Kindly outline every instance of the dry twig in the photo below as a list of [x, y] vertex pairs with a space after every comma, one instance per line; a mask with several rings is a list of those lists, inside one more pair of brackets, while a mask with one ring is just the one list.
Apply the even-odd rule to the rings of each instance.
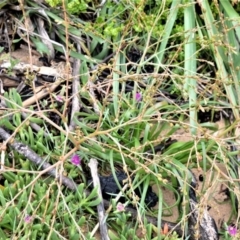
[[99, 220], [100, 230], [101, 236], [103, 240], [110, 240], [108, 234], [106, 222], [106, 218], [104, 206], [101, 190], [100, 180], [99, 179], [97, 169], [97, 160], [92, 158], [89, 163], [88, 165], [90, 168], [94, 187], [98, 187], [98, 196], [101, 200], [97, 207]]
[[[80, 89], [79, 73], [80, 65], [80, 60], [76, 58], [74, 58], [73, 66], [73, 70], [72, 75], [73, 75], [72, 84], [72, 94], [73, 96], [72, 103], [71, 118], [69, 128], [70, 131], [73, 131], [75, 127], [75, 123], [73, 119], [75, 113], [79, 111], [80, 109], [79, 88]], [[79, 53], [80, 51], [80, 44], [77, 43], [77, 47]]]

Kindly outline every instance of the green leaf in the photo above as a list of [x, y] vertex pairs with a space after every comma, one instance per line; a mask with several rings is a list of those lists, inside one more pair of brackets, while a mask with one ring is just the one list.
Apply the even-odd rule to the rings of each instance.
[[48, 46], [45, 44], [39, 39], [31, 37], [31, 39], [33, 42], [38, 52], [42, 55], [47, 54], [48, 56], [50, 52]]
[[0, 5], [0, 9], [1, 9], [10, 2], [8, 1], [10, 0], [5, 0], [1, 1]]
[[7, 237], [1, 227], [0, 230], [0, 240], [4, 240], [8, 238]]
[[174, 25], [176, 20], [179, 9], [178, 5], [179, 6], [181, 2], [181, 0], [173, 0], [172, 3], [171, 8], [169, 14], [167, 18], [167, 23], [166, 21], [165, 27], [163, 31], [163, 35], [161, 38], [161, 43], [157, 53], [156, 56], [155, 62], [157, 63], [157, 67], [158, 66], [156, 71], [158, 72], [159, 67], [160, 67], [163, 62], [164, 55], [167, 53], [166, 48], [167, 45]]
[[91, 192], [86, 199], [88, 201], [98, 196], [97, 194], [98, 188], [101, 186], [98, 186], [94, 187], [94, 188]]
[[120, 238], [120, 236], [117, 236], [112, 230], [108, 230], [108, 233], [111, 240], [119, 240]]
[[99, 197], [98, 199], [91, 201], [87, 203], [88, 207], [90, 207], [97, 206], [101, 201], [101, 200]]
[[4, 118], [0, 118], [0, 126], [3, 126], [10, 130], [14, 131], [16, 128], [17, 127], [13, 126], [11, 122], [10, 122], [8, 117], [2, 117]]
[[81, 216], [79, 220], [78, 219], [78, 224], [80, 227], [84, 225], [86, 222], [86, 217], [85, 216]]
[[6, 204], [5, 198], [3, 194], [2, 190], [0, 190], [0, 197], [1, 207], [4, 207]]

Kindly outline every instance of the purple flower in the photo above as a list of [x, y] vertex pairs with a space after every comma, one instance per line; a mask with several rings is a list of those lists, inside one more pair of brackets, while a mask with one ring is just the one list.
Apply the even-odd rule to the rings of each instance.
[[63, 101], [63, 97], [61, 95], [57, 95], [56, 98], [57, 101], [62, 103]]
[[80, 165], [81, 161], [81, 158], [76, 154], [72, 156], [71, 159], [71, 163], [75, 165]]
[[120, 201], [117, 205], [117, 210], [118, 212], [122, 212], [126, 210], [125, 209], [124, 203], [123, 205]]
[[231, 236], [235, 236], [237, 233], [237, 228], [234, 226], [228, 226], [228, 232]]
[[137, 102], [140, 102], [142, 99], [142, 94], [138, 92], [137, 91], [135, 98]]
[[28, 224], [32, 222], [33, 218], [29, 215], [27, 215], [24, 219], [25, 223], [27, 223]]

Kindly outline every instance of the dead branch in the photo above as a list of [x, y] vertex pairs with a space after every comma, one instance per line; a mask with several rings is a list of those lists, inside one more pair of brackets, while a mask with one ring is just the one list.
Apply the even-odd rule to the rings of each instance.
[[[72, 86], [72, 93], [73, 97], [72, 102], [71, 119], [70, 121], [69, 130], [72, 131], [74, 130], [76, 124], [75, 123], [73, 119], [76, 112], [79, 112], [81, 106], [80, 105], [79, 93], [80, 87], [79, 71], [80, 67], [80, 60], [76, 58], [74, 58], [73, 66], [73, 70], [72, 75], [73, 75]], [[81, 51], [79, 42], [78, 44], [77, 42], [77, 47], [79, 53]]]
[[43, 98], [53, 92], [54, 92], [54, 91], [62, 82], [62, 80], [58, 79], [53, 83], [49, 84], [48, 87], [41, 88], [43, 89], [41, 90], [35, 94], [31, 97], [26, 100], [22, 103], [23, 107], [27, 107], [32, 105], [37, 101], [35, 100], [39, 100]]
[[93, 182], [94, 187], [98, 187], [97, 194], [98, 192], [98, 196], [100, 199], [101, 200], [97, 207], [99, 220], [100, 230], [101, 235], [101, 239], [106, 240], [110, 240], [108, 233], [106, 222], [106, 218], [104, 206], [101, 190], [100, 180], [99, 179], [97, 169], [97, 164], [98, 166], [97, 160], [92, 158], [89, 163], [88, 165], [91, 171]]

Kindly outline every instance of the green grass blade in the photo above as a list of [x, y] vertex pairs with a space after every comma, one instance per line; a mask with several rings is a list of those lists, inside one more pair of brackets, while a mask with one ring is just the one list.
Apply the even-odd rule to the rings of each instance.
[[184, 20], [185, 38], [187, 42], [185, 44], [185, 59], [184, 63], [185, 73], [184, 94], [185, 99], [189, 98], [189, 105], [190, 123], [191, 133], [196, 136], [197, 126], [197, 114], [196, 110], [197, 90], [197, 84], [195, 76], [196, 74], [196, 51], [195, 26], [195, 22], [196, 16], [195, 18], [194, 4], [193, 4], [191, 5], [190, 5], [184, 9]]
[[[166, 52], [165, 50], [171, 33], [176, 19], [179, 8], [180, 7], [178, 7], [181, 1], [180, 0], [176, 0], [174, 1], [173, 1], [171, 6], [169, 15], [166, 22], [160, 46], [157, 53], [155, 62], [158, 64], [162, 64], [162, 62], [164, 55]], [[159, 70], [159, 65], [158, 68]]]
[[232, 84], [230, 84], [228, 73], [226, 69], [224, 64], [229, 61], [227, 60], [225, 56], [223, 51], [223, 47], [222, 46], [218, 46], [214, 43], [216, 43], [216, 39], [218, 39], [221, 34], [218, 32], [216, 26], [213, 24], [215, 21], [210, 7], [208, 1], [204, 1], [202, 2], [203, 12], [203, 17], [209, 37], [212, 42], [212, 48], [214, 52], [215, 59], [218, 70], [219, 77], [223, 82], [224, 87], [226, 91], [226, 96], [228, 97], [231, 104], [233, 113], [235, 118], [238, 119], [239, 117], [239, 112], [237, 108], [236, 109], [237, 104], [236, 99], [234, 93]]

